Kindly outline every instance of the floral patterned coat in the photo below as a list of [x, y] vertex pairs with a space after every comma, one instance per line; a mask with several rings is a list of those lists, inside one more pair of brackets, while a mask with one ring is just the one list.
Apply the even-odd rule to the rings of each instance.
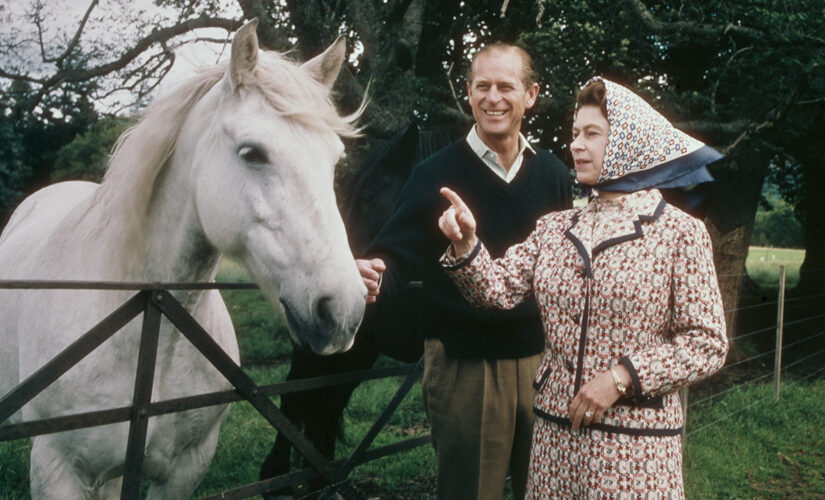
[[702, 222], [666, 203], [657, 189], [632, 193], [612, 202], [595, 198], [585, 207], [543, 216], [527, 240], [510, 248], [504, 257], [493, 261], [481, 243], [465, 260], [457, 263], [446, 254], [441, 262], [455, 280], [467, 300], [478, 306], [510, 309], [531, 294], [535, 294], [546, 333], [545, 350], [534, 384], [537, 390], [534, 410], [539, 416], [569, 427], [568, 408], [581, 386], [616, 363], [624, 363], [632, 378], [632, 398], [623, 398], [606, 411], [601, 422], [591, 423], [590, 429], [645, 436], [672, 436], [680, 434], [684, 419], [676, 389], [717, 371], [724, 363], [728, 347], [722, 303], [713, 261], [710, 238]]

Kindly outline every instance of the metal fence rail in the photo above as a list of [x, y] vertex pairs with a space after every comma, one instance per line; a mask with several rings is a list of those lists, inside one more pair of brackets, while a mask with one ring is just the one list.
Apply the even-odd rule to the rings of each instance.
[[[182, 306], [168, 290], [217, 289], [255, 289], [255, 284], [197, 283], [140, 283], [13, 281], [0, 281], [0, 289], [78, 289], [139, 290], [137, 293], [10, 392], [0, 398], [0, 423], [7, 419], [137, 316], [143, 315], [139, 354], [132, 402], [129, 406], [0, 426], [0, 442], [126, 421], [130, 422], [121, 499], [138, 499], [140, 492], [140, 472], [143, 460], [149, 418], [170, 413], [246, 400], [274, 427], [290, 441], [295, 448], [310, 464], [309, 468], [221, 493], [218, 498], [245, 498], [320, 477], [329, 484], [341, 482], [359, 464], [429, 443], [430, 435], [409, 439], [376, 449], [368, 448], [421, 375], [423, 358], [414, 364], [368, 370], [262, 386], [257, 386]], [[270, 396], [393, 376], [404, 376], [405, 379], [387, 406], [351, 454], [343, 460], [328, 461], [270, 400]], [[160, 323], [164, 315], [233, 386], [234, 390], [216, 392], [158, 402], [151, 401]]]
[[[785, 298], [785, 268], [781, 265], [777, 300], [739, 308], [729, 312], [741, 311], [771, 305], [776, 306], [777, 312], [775, 325], [759, 329], [736, 336], [734, 340], [738, 341], [771, 331], [775, 332], [776, 344], [774, 348], [725, 365], [720, 371], [727, 370], [756, 360], [774, 354], [773, 369], [763, 374], [739, 382], [725, 389], [684, 405], [685, 418], [687, 422], [688, 409], [704, 406], [710, 402], [745, 386], [774, 377], [774, 390], [772, 395], [752, 402], [718, 419], [685, 433], [685, 438], [716, 425], [770, 399], [779, 400], [781, 385], [781, 376], [792, 368], [819, 356], [825, 355], [825, 348], [810, 353], [783, 366], [783, 353], [801, 346], [825, 335], [824, 329], [788, 344], [784, 343], [783, 336], [789, 327], [797, 327], [814, 320], [824, 318], [825, 314], [817, 314], [789, 321], [784, 320], [784, 306], [788, 303], [815, 299], [825, 297], [825, 293], [789, 298]], [[825, 372], [825, 367], [813, 371], [795, 382], [800, 382]], [[687, 399], [688, 387], [683, 387], [682, 392], [683, 402]]]
[[[246, 400], [274, 427], [286, 437], [311, 466], [288, 474], [238, 487], [207, 498], [236, 499], [257, 495], [319, 478], [332, 486], [339, 484], [360, 464], [427, 444], [432, 440], [429, 434], [370, 450], [370, 445], [422, 373], [423, 358], [414, 364], [366, 370], [259, 386], [224, 352], [169, 291], [174, 290], [224, 290], [257, 289], [257, 285], [249, 283], [134, 283], [17, 280], [0, 282], [0, 289], [65, 289], [136, 290], [134, 295], [49, 362], [0, 399], [0, 423], [7, 419], [137, 316], [143, 316], [138, 364], [132, 401], [128, 406], [0, 426], [0, 442], [127, 421], [130, 425], [121, 499], [139, 498], [141, 469], [149, 417]], [[406, 377], [387, 406], [349, 456], [332, 461], [326, 460], [270, 400], [271, 396], [383, 378]], [[781, 375], [793, 367], [825, 354], [825, 349], [819, 349], [783, 366], [782, 353], [798, 348], [824, 335], [825, 329], [783, 346], [783, 336], [786, 330], [825, 317], [822, 313], [785, 322], [784, 304], [825, 297], [825, 293], [789, 298], [785, 298], [784, 269], [781, 267], [778, 300], [740, 307], [726, 313], [745, 311], [771, 306], [777, 307], [776, 324], [736, 336], [737, 341], [775, 331], [776, 347], [724, 366], [723, 371], [775, 354], [772, 371], [739, 382], [723, 390], [688, 403], [688, 387], [682, 389], [683, 406], [686, 418], [688, 410], [704, 406], [746, 385], [774, 377], [774, 393], [770, 396], [756, 400], [696, 429], [685, 429], [685, 438], [698, 433], [780, 395]], [[160, 323], [164, 315], [233, 386], [233, 390], [214, 392], [152, 403], [151, 396]], [[804, 376], [798, 382], [825, 373], [824, 366]]]

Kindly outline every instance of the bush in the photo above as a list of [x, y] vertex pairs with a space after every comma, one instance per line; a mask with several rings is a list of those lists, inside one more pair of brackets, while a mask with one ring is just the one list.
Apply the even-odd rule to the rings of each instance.
[[112, 149], [120, 135], [135, 122], [133, 118], [113, 117], [108, 117], [100, 120], [91, 125], [86, 131], [78, 135], [69, 143], [59, 149], [56, 156], [52, 177], [54, 181], [67, 180], [84, 180], [99, 182], [103, 179]]
[[801, 224], [795, 216], [793, 208], [788, 204], [780, 199], [773, 199], [769, 202], [773, 209], [767, 210], [760, 208], [755, 217], [750, 245], [786, 248], [804, 248], [804, 242]]

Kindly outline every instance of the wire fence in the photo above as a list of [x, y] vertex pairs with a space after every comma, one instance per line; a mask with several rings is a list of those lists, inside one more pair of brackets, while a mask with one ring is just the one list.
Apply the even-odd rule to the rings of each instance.
[[[807, 335], [803, 328], [810, 325], [814, 320], [825, 318], [825, 313], [797, 317], [789, 321], [784, 321], [784, 308], [789, 303], [797, 305], [806, 301], [812, 302], [825, 297], [825, 293], [812, 294], [785, 299], [785, 267], [781, 265], [777, 300], [766, 301], [726, 310], [726, 314], [750, 311], [771, 306], [776, 309], [776, 320], [773, 325], [759, 328], [735, 336], [734, 341], [741, 345], [745, 340], [766, 342], [768, 332], [774, 332], [776, 346], [771, 349], [758, 352], [725, 365], [714, 377], [726, 372], [736, 381], [723, 389], [683, 405], [686, 425], [682, 435], [686, 438], [718, 425], [746, 411], [770, 400], [779, 401], [781, 393], [781, 378], [794, 368], [821, 357], [822, 361], [819, 368], [813, 369], [808, 373], [798, 374], [791, 383], [797, 384], [821, 376], [825, 375], [825, 348], [822, 343], [816, 344], [817, 340], [825, 336], [825, 330], [820, 329]], [[774, 380], [774, 390], [770, 395], [747, 403], [722, 416], [696, 428], [688, 428], [688, 414], [698, 408], [705, 408], [710, 403], [747, 386], [751, 386], [772, 379]], [[755, 375], [751, 372], [746, 376], [739, 378], [730, 374], [746, 365], [767, 358], [774, 355], [774, 365], [766, 372]], [[800, 329], [804, 337], [795, 339], [789, 343], [783, 343], [783, 335], [791, 331], [799, 334]], [[681, 395], [683, 402], [687, 402], [689, 389], [684, 387]], [[782, 358], [794, 352], [794, 358], [783, 365]], [[825, 269], [813, 269], [805, 272], [819, 272]], [[720, 277], [729, 277], [737, 275], [720, 275]]]

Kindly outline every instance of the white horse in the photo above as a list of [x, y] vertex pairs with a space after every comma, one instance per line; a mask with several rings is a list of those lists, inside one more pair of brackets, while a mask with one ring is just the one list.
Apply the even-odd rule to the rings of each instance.
[[[300, 67], [273, 53], [259, 52], [254, 20], [235, 33], [229, 63], [199, 75], [148, 108], [143, 119], [120, 140], [103, 183], [65, 182], [40, 190], [20, 204], [0, 239], [0, 278], [127, 281], [208, 281], [214, 278], [221, 253], [243, 262], [269, 300], [282, 303], [295, 340], [324, 355], [348, 349], [363, 314], [366, 293], [350, 251], [333, 192], [333, 170], [344, 149], [339, 136], [353, 136], [353, 117], [339, 117], [328, 95], [345, 56], [343, 39]], [[0, 291], [0, 397], [33, 373], [135, 292], [43, 290], [15, 291]], [[34, 437], [30, 470], [32, 498], [71, 499], [117, 496], [125, 459], [128, 422]], [[138, 317], [24, 407], [21, 416], [29, 420], [130, 405], [135, 374], [141, 321]], [[190, 495], [204, 475], [213, 456], [226, 405], [150, 419], [141, 478], [151, 482], [149, 498], [184, 498]], [[156, 401], [226, 389], [231, 386], [167, 320], [162, 321], [152, 399]], [[238, 361], [238, 347], [230, 317], [217, 290], [179, 293], [177, 297], [231, 357]]]

